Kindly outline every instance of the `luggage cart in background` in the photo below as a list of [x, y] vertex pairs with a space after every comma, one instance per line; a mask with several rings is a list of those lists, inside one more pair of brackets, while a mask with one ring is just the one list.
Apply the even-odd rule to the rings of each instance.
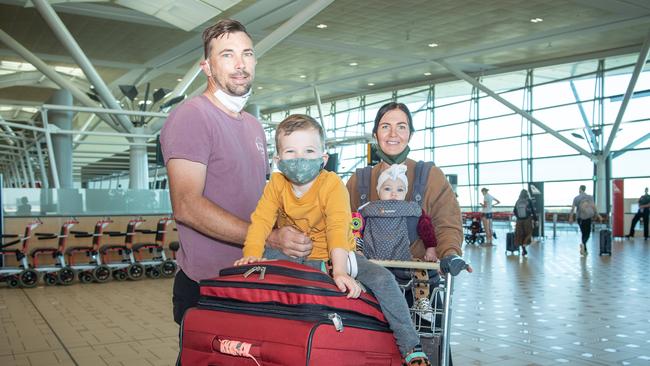
[[[453, 287], [453, 276], [448, 273], [440, 276], [440, 280], [435, 284], [430, 284], [429, 301], [431, 306], [427, 311], [412, 305], [410, 309], [412, 320], [419, 335], [422, 340], [422, 346], [429, 357], [432, 365], [448, 366], [450, 362], [450, 334]], [[370, 261], [387, 268], [394, 269], [432, 270], [439, 271], [439, 264], [432, 262], [408, 261], [377, 260]], [[416, 286], [423, 281], [412, 275], [410, 281], [400, 285], [401, 290], [405, 293], [410, 289], [414, 297], [416, 292]], [[428, 317], [432, 322], [424, 320]], [[412, 304], [416, 304], [415, 298]]]

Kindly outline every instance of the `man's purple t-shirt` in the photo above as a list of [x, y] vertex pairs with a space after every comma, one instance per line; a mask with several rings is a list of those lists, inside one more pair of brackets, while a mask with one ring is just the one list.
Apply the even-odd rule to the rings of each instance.
[[[266, 175], [269, 170], [265, 134], [259, 122], [250, 114], [242, 112], [240, 118], [234, 118], [219, 110], [204, 94], [190, 99], [175, 109], [168, 118], [161, 132], [161, 146], [166, 165], [170, 159], [184, 159], [203, 164], [207, 166], [204, 196], [222, 208], [245, 221], [249, 221], [266, 184]], [[241, 258], [242, 252], [241, 247], [226, 243], [204, 235], [178, 221], [177, 225], [181, 247], [177, 255], [178, 265], [189, 278], [196, 281], [217, 276], [220, 269], [232, 265], [235, 260]]]

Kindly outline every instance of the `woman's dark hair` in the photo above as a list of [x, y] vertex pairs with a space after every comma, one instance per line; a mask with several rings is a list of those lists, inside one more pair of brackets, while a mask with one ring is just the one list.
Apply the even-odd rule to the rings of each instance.
[[522, 189], [519, 196], [519, 199], [528, 199], [530, 198], [527, 190], [526, 189]]
[[414, 128], [411, 114], [408, 108], [405, 104], [401, 103], [394, 102], [390, 102], [385, 104], [379, 109], [375, 118], [374, 124], [372, 132], [374, 137], [377, 132], [379, 123], [385, 114], [394, 109], [398, 109], [405, 113], [407, 117], [407, 120], [410, 132], [410, 136], [415, 132]]

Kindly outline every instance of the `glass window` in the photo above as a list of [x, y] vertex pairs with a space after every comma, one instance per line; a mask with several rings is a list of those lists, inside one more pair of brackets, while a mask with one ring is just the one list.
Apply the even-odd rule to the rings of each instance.
[[514, 138], [510, 138], [481, 142], [479, 146], [479, 162], [491, 162], [507, 160], [520, 159], [522, 154], [527, 155], [527, 145], [525, 139], [518, 137]]
[[498, 138], [519, 136], [527, 131], [528, 121], [518, 114], [509, 115], [486, 119], [479, 121], [479, 134], [481, 140], [493, 139]]
[[646, 177], [650, 176], [650, 168], [649, 164], [650, 160], [650, 149], [645, 149], [641, 150], [629, 151], [617, 157], [612, 160], [612, 177]]
[[572, 156], [566, 156], [551, 158], [536, 159], [533, 163], [533, 181], [551, 181], [555, 180], [592, 179], [594, 171], [593, 164], [589, 158], [581, 155], [576, 155]]
[[[536, 134], [532, 136], [532, 144], [533, 158], [553, 156], [561, 156], [574, 154], [578, 151], [552, 135], [544, 133], [545, 134]], [[569, 139], [585, 149], [590, 150], [585, 139], [578, 139], [570, 135]]]
[[452, 104], [439, 107], [436, 108], [434, 113], [436, 126], [442, 126], [455, 123], [460, 122], [468, 121], [470, 117], [469, 113], [470, 111], [470, 101], [469, 100]]
[[578, 195], [579, 186], [584, 184], [587, 188], [586, 193], [593, 194], [593, 181], [589, 180], [577, 180], [579, 181], [557, 182], [544, 182], [544, 205], [547, 210], [551, 210], [554, 208], [562, 208], [568, 212], [572, 204], [574, 196]]
[[471, 140], [473, 135], [474, 125], [473, 123], [462, 123], [448, 126], [440, 127], [434, 129], [434, 145], [435, 147], [461, 143], [467, 142]]
[[509, 161], [511, 162], [484, 163], [479, 165], [479, 173], [480, 185], [494, 184], [514, 182], [521, 182], [526, 180], [525, 161]]
[[436, 148], [434, 149], [435, 163], [440, 166], [465, 164], [469, 161], [468, 156], [468, 149], [471, 149], [471, 146], [464, 144], [462, 145], [450, 146], [446, 147]]

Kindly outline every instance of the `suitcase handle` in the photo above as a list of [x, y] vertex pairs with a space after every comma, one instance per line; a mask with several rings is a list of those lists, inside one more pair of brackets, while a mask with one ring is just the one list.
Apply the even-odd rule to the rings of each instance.
[[212, 341], [212, 351], [235, 356], [247, 357], [252, 359], [258, 366], [261, 366], [255, 357], [261, 357], [260, 351], [260, 347], [247, 342], [225, 339], [220, 339], [215, 336]]

